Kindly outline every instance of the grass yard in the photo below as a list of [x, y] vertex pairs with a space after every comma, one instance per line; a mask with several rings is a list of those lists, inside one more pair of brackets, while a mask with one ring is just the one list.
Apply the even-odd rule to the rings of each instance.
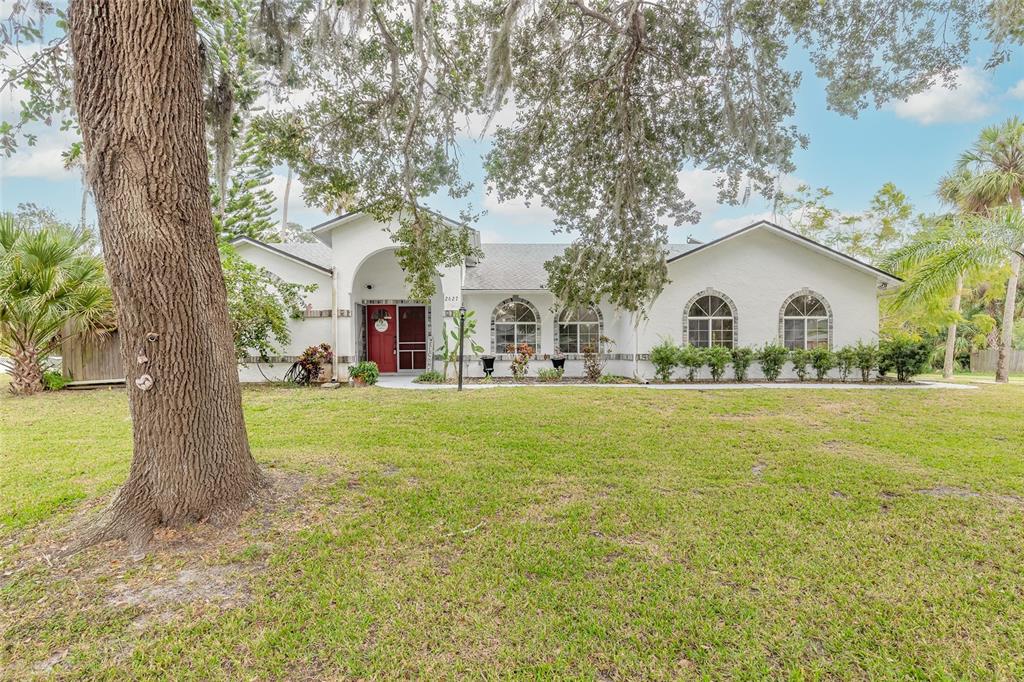
[[133, 564], [118, 546], [103, 546], [51, 566], [43, 554], [65, 538], [65, 528], [98, 509], [127, 472], [131, 430], [124, 392], [61, 393], [25, 400], [0, 397], [0, 677], [211, 679], [436, 678], [483, 677], [617, 679], [890, 678], [1023, 678], [1024, 657], [1024, 384], [964, 390], [880, 391], [658, 391], [603, 389], [437, 391], [246, 389], [245, 406], [254, 453], [277, 482], [275, 496], [229, 531], [203, 527], [161, 534], [148, 558]]

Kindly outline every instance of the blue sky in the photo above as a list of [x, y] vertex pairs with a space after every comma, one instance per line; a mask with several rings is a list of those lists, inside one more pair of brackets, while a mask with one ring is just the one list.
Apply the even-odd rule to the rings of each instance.
[[[982, 68], [990, 46], [980, 43], [970, 64], [959, 72], [957, 89], [933, 88], [906, 101], [891, 103], [879, 110], [868, 110], [854, 120], [826, 110], [823, 83], [807, 71], [797, 98], [796, 125], [811, 138], [809, 147], [795, 154], [796, 173], [782, 180], [784, 187], [792, 188], [801, 183], [832, 188], [833, 202], [842, 212], [862, 212], [878, 187], [892, 180], [920, 211], [930, 211], [938, 208], [933, 193], [938, 178], [954, 164], [959, 154], [973, 142], [982, 127], [1015, 115], [1024, 115], [1024, 51], [1018, 50], [1011, 62], [989, 72]], [[38, 146], [21, 150], [13, 159], [0, 158], [0, 210], [10, 210], [23, 201], [53, 208], [59, 215], [76, 221], [79, 214], [82, 188], [78, 173], [62, 169], [59, 155], [74, 139], [53, 129], [41, 129]], [[469, 197], [458, 202], [438, 196], [427, 203], [454, 216], [462, 208], [486, 211], [477, 224], [485, 241], [528, 242], [566, 241], [566, 235], [551, 235], [551, 214], [538, 205], [527, 206], [521, 201], [500, 204], [486, 193], [481, 158], [488, 148], [488, 141], [467, 139], [462, 147], [462, 166], [465, 177], [475, 185]], [[718, 206], [713, 174], [692, 168], [679, 174], [682, 185], [704, 214], [700, 224], [670, 229], [670, 241], [683, 241], [689, 233], [704, 241], [737, 229], [757, 218], [771, 216], [770, 207], [756, 196], [743, 206]], [[309, 227], [330, 217], [314, 206], [306, 206], [294, 185], [288, 220]], [[0, 114], [9, 120], [18, 113], [17, 93], [0, 93]], [[279, 198], [283, 195], [284, 171], [279, 168], [273, 184]]]

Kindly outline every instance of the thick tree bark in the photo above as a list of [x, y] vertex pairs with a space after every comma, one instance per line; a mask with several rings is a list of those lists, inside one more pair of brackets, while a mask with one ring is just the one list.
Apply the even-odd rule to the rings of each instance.
[[199, 520], [223, 521], [252, 502], [264, 480], [250, 452], [246, 435], [225, 290], [212, 222], [201, 88], [201, 60], [190, 3], [186, 0], [71, 0], [71, 26], [75, 100], [118, 321], [134, 436], [134, 453], [128, 479], [116, 495], [102, 524], [84, 543], [126, 538], [135, 552], [144, 548], [157, 525], [177, 526]]
[[[999, 346], [995, 381], [1006, 384], [1009, 380], [1009, 358], [1012, 345], [1016, 307], [1016, 297], [1021, 267], [1021, 257], [1014, 252], [1011, 256], [1011, 273], [1008, 280], [1003, 312], [1001, 336]], [[1011, 192], [1010, 201], [1019, 213], [1022, 208], [1022, 199], [1019, 188], [1014, 187]], [[1020, 247], [1024, 250], [1024, 244]]]
[[40, 354], [37, 349], [29, 347], [16, 350], [12, 358], [10, 391], [15, 395], [29, 395], [37, 393], [43, 390], [43, 373], [40, 363]]
[[[955, 354], [955, 348], [958, 323], [954, 321], [948, 325], [943, 368], [943, 378], [949, 378], [953, 377]], [[959, 318], [961, 306], [962, 291], [964, 284], [964, 274], [962, 273], [957, 277], [956, 284], [956, 289], [952, 300], [951, 309]]]

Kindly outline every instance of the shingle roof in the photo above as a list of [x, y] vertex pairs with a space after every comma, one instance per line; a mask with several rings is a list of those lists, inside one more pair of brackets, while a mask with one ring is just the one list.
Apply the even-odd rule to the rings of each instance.
[[[464, 290], [545, 290], [548, 274], [544, 267], [545, 262], [563, 253], [568, 244], [524, 244], [493, 243], [480, 245], [484, 255], [476, 266], [467, 267]], [[669, 244], [667, 258], [672, 258], [700, 245], [698, 244]]]
[[324, 268], [330, 269], [333, 265], [333, 254], [332, 249], [322, 242], [318, 240], [310, 242], [288, 242], [269, 244], [279, 250]]

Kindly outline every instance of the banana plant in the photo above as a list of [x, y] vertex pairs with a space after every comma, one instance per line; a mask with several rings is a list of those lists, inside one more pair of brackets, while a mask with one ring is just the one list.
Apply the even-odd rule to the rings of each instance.
[[[444, 326], [442, 353], [444, 360], [444, 377], [448, 377], [449, 365], [457, 364], [459, 349], [459, 312], [456, 312], [453, 316], [454, 329], [449, 330], [446, 322]], [[475, 332], [476, 328], [475, 311], [466, 311], [464, 322], [464, 340], [474, 354], [484, 353], [485, 348], [475, 341]]]

